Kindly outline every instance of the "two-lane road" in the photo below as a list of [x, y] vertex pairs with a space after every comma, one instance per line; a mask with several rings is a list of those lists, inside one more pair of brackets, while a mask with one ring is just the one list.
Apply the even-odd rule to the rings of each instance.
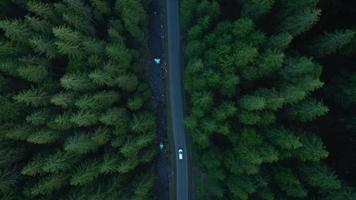
[[[184, 126], [184, 121], [183, 119], [184, 115], [183, 111], [182, 78], [181, 71], [182, 73], [181, 58], [180, 33], [179, 6], [179, 0], [166, 0], [167, 10], [166, 9], [167, 17], [167, 30], [168, 52], [168, 79], [169, 89], [168, 93], [169, 97], [171, 128], [173, 133], [175, 160], [176, 164], [175, 169], [176, 200], [189, 200], [189, 176], [187, 147]], [[178, 159], [178, 149], [183, 149], [183, 160]]]

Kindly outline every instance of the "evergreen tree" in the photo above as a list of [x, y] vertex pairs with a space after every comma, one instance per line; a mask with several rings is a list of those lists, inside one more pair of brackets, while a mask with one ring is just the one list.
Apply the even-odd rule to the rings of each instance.
[[[319, 52], [324, 56], [336, 53], [347, 46], [354, 36], [352, 31], [346, 29], [313, 39], [308, 39], [315, 35], [312, 28], [318, 21], [321, 15], [317, 0], [294, 1], [290, 0], [260, 1], [249, 0], [237, 1], [183, 1], [181, 9], [183, 23], [187, 44], [185, 48], [184, 88], [186, 92], [187, 108], [185, 119], [185, 125], [193, 143], [194, 159], [199, 161], [199, 172], [195, 179], [198, 199], [320, 199], [324, 197], [327, 190], [336, 192], [340, 191], [341, 181], [321, 161], [330, 156], [320, 137], [310, 131], [311, 122], [315, 123], [332, 110], [313, 93], [325, 85], [321, 75], [323, 66], [312, 56]], [[312, 170], [319, 170], [314, 174]], [[219, 11], [214, 12], [213, 7]]]
[[81, 91], [86, 91], [95, 89], [95, 85], [90, 81], [87, 75], [81, 74], [66, 74], [66, 75], [62, 77], [60, 81], [63, 88], [68, 89], [66, 90]]
[[319, 56], [324, 56], [333, 53], [337, 52], [338, 50], [342, 48], [351, 41], [355, 34], [355, 31], [349, 30], [337, 30], [337, 31], [330, 33], [325, 33], [325, 34], [315, 38], [313, 40], [308, 48], [310, 49], [309, 51], [312, 55]]
[[25, 66], [17, 69], [20, 76], [29, 81], [34, 82], [39, 82], [43, 80], [47, 75], [48, 72], [44, 66]]
[[39, 106], [43, 106], [47, 105], [49, 101], [49, 97], [47, 93], [44, 91], [40, 89], [33, 88], [28, 90], [20, 92], [20, 93], [13, 97], [14, 99], [15, 100], [20, 103], [24, 103], [25, 105], [37, 107]]
[[139, 0], [117, 0], [115, 5], [115, 9], [119, 12], [122, 18], [124, 25], [126, 29], [130, 34], [132, 36], [137, 39], [143, 39], [143, 34], [142, 30], [144, 30], [147, 23], [145, 20], [146, 16], [143, 5], [141, 4]]

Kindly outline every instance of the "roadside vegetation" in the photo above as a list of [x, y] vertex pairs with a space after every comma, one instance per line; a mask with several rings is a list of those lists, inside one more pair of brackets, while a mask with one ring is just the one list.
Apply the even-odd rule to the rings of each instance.
[[356, 198], [355, 184], [356, 172], [352, 163], [355, 159], [355, 94], [356, 74], [354, 69], [356, 51], [355, 4], [345, 1], [319, 0], [181, 0], [181, 18], [186, 46], [184, 50], [185, 61], [184, 82], [188, 112], [185, 117], [185, 125], [192, 141], [193, 161], [198, 164], [199, 170], [194, 170], [197, 199], [232, 199], [236, 200], [259, 199], [271, 200], [298, 199], [307, 199], [340, 200]]
[[155, 179], [154, 162], [156, 151], [154, 147], [155, 135], [155, 121], [151, 107], [149, 86], [144, 77], [145, 53], [146, 46], [145, 37], [147, 22], [146, 6], [148, 1], [134, 0], [36, 0], [26, 1], [16, 0], [10, 1], [1, 0], [0, 5], [0, 156], [0, 200], [59, 200], [98, 200], [127, 199], [134, 200], [153, 199], [155, 195], [152, 191]]

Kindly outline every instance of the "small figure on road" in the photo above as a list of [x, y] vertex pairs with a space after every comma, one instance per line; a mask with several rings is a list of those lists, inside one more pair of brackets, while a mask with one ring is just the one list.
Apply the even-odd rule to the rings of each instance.
[[164, 145], [161, 141], [159, 145], [161, 151], [162, 150], [164, 149]]
[[157, 64], [160, 64], [161, 60], [160, 58], [154, 58], [154, 62]]

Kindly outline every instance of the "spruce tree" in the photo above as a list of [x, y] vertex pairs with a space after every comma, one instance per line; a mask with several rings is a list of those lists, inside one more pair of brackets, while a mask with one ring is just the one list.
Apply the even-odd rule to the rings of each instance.
[[[293, 1], [289, 0], [261, 1], [247, 0], [239, 1], [235, 4], [228, 2], [197, 0], [197, 1], [182, 1], [181, 13], [187, 42], [184, 53], [186, 63], [184, 71], [184, 85], [188, 110], [185, 117], [185, 125], [193, 143], [193, 159], [199, 160], [196, 178], [197, 199], [319, 199], [325, 196], [327, 190], [339, 193], [342, 184], [338, 177], [322, 162], [330, 155], [320, 137], [310, 129], [311, 125], [332, 110], [315, 95], [315, 91], [320, 90], [325, 84], [322, 80], [322, 66], [314, 56], [318, 52], [324, 56], [346, 47], [353, 38], [353, 31], [339, 31], [309, 40], [309, 33], [318, 21], [322, 13], [318, 7], [318, 0]], [[231, 4], [236, 6], [232, 12]], [[218, 8], [216, 12], [211, 8]], [[306, 49], [313, 49], [309, 53]]]
[[[1, 59], [0, 66], [0, 154], [2, 158], [0, 164], [0, 198], [5, 200], [22, 199], [76, 199], [155, 199], [150, 193], [154, 186], [154, 171], [152, 167], [156, 154], [154, 146], [155, 119], [150, 109], [148, 87], [143, 76], [144, 50], [147, 42], [143, 38], [146, 31], [146, 13], [147, 4], [140, 1], [117, 2], [97, 0], [86, 1], [80, 0], [66, 0], [53, 2], [39, 0], [18, 3], [20, 11], [16, 20], [0, 7], [0, 16], [7, 16], [0, 20], [0, 55]], [[0, 5], [12, 7], [13, 3], [1, 1]], [[127, 187], [131, 185], [143, 188]]]

